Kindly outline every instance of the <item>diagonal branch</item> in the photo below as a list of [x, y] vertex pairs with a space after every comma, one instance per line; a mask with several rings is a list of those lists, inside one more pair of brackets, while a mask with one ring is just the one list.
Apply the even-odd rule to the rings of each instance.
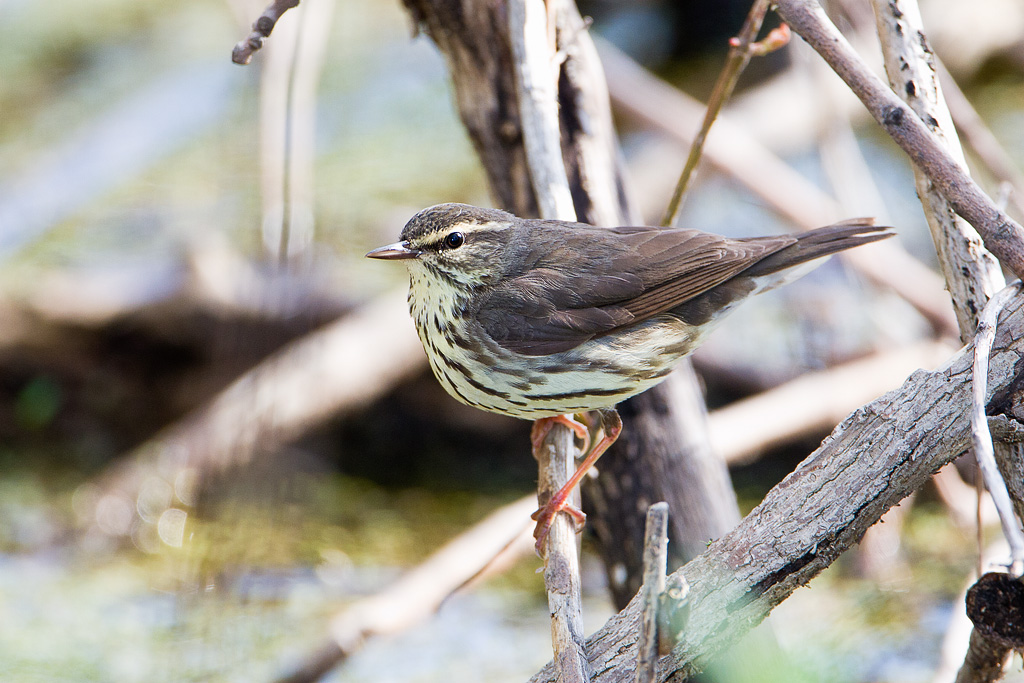
[[752, 45], [757, 36], [769, 7], [768, 0], [755, 0], [739, 35], [733, 40], [726, 63], [713, 89], [702, 125], [692, 144], [680, 178], [676, 186], [661, 224], [667, 227], [675, 226], [678, 221], [685, 193], [699, 162], [705, 141], [712, 124], [731, 95], [742, 72], [753, 55]]
[[[851, 547], [885, 512], [926, 482], [932, 473], [967, 450], [970, 440], [971, 373], [973, 346], [967, 346], [943, 368], [933, 372], [917, 371], [899, 388], [858, 409], [834, 430], [830, 437], [750, 513], [736, 529], [710, 545], [707, 551], [680, 570], [690, 585], [690, 619], [685, 637], [661, 663], [659, 680], [678, 680], [701, 670], [716, 653], [760, 623], [774, 607], [832, 563], [843, 552]], [[637, 599], [588, 640], [589, 659], [600, 683], [631, 681], [636, 654], [635, 635], [640, 616]], [[1024, 297], [1015, 297], [1001, 314], [990, 364], [989, 400], [1009, 391], [1018, 374], [1024, 347]], [[550, 664], [531, 680], [537, 682], [554, 680]]]

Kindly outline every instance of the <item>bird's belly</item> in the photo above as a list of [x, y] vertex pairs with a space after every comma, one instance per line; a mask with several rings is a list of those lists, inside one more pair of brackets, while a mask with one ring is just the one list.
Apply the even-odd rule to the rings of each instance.
[[664, 380], [679, 360], [694, 348], [699, 340], [693, 328], [668, 315], [651, 319], [633, 328], [593, 339], [569, 351], [543, 356], [528, 356], [512, 353], [496, 344], [477, 341], [469, 344], [421, 335], [433, 372], [446, 391], [460, 402], [493, 412], [526, 419], [533, 419], [609, 407]]

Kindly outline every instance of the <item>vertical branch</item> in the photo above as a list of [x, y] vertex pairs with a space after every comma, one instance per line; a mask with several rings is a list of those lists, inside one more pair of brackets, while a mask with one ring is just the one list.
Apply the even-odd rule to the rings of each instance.
[[554, 7], [558, 53], [564, 59], [559, 77], [559, 96], [563, 158], [570, 182], [577, 220], [599, 226], [635, 225], [639, 219], [631, 209], [623, 182], [623, 167], [609, 102], [609, 94], [603, 66], [587, 24], [571, 0], [548, 0], [549, 6]]
[[[962, 341], [969, 341], [976, 332], [971, 417], [972, 447], [982, 476], [998, 512], [1004, 535], [1011, 548], [1011, 574], [1017, 578], [1024, 569], [1024, 537], [1006, 486], [999, 471], [986, 417], [989, 358], [998, 313], [1004, 302], [1019, 291], [1018, 285], [1003, 289], [1004, 280], [998, 264], [986, 250], [977, 232], [956, 214], [949, 199], [940, 193], [922, 167], [914, 167], [916, 186], [958, 320]], [[916, 0], [872, 0], [890, 86], [908, 104], [948, 153], [952, 161], [966, 174], [967, 166], [939, 81], [935, 57], [928, 44]], [[957, 677], [958, 681], [996, 680], [1000, 675], [1007, 648], [995, 644], [977, 627], [972, 631], [967, 657]]]
[[267, 253], [279, 255], [284, 233], [287, 172], [288, 105], [299, 26], [296, 21], [288, 21], [279, 27], [274, 41], [267, 47], [260, 82], [260, 157], [263, 243]]
[[648, 510], [646, 522], [644, 557], [644, 580], [640, 595], [643, 604], [637, 648], [638, 656], [635, 683], [652, 683], [655, 679], [659, 647], [658, 625], [661, 596], [665, 589], [667, 562], [668, 505], [663, 502], [652, 505]]
[[544, 0], [511, 0], [508, 4], [509, 32], [515, 72], [515, 80], [521, 116], [523, 140], [530, 175], [542, 218], [576, 221], [576, 215], [561, 152], [557, 94], [556, 88], [558, 67], [552, 45], [548, 41], [547, 9]]
[[994, 340], [996, 323], [999, 313], [1006, 302], [1020, 291], [1020, 281], [998, 292], [983, 310], [978, 322], [973, 371], [972, 414], [972, 445], [982, 476], [998, 512], [1004, 535], [1010, 545], [1012, 561], [1011, 572], [1017, 578], [1024, 572], [1024, 533], [1015, 515], [1011, 499], [996, 463], [992, 440], [985, 411], [987, 403], [988, 385], [987, 379], [991, 346]]
[[299, 40], [295, 55], [294, 71], [289, 110], [288, 145], [287, 222], [281, 236], [280, 257], [284, 259], [304, 251], [312, 243], [314, 231], [314, 179], [317, 93], [327, 47], [334, 0], [307, 0], [300, 14]]
[[[945, 149], [953, 161], [966, 173], [966, 164], [949, 110], [943, 97], [935, 67], [935, 59], [926, 38], [916, 0], [872, 0], [887, 73], [891, 87], [911, 108]], [[998, 264], [986, 250], [977, 232], [961, 218], [956, 215], [950, 202], [941, 194], [921, 168], [915, 167], [914, 172], [917, 189], [938, 255], [939, 264], [952, 299], [961, 333], [961, 341], [967, 341], [974, 334], [978, 314], [989, 298], [1005, 284]]]
[[[532, 183], [542, 218], [574, 221], [576, 217], [567, 175], [562, 159], [556, 86], [558, 67], [555, 61], [554, 45], [549, 39], [548, 9], [543, 0], [509, 0], [508, 5], [509, 34], [515, 70], [515, 80], [522, 121], [523, 140]], [[544, 554], [545, 570], [544, 574], [550, 611], [554, 657], [563, 683], [583, 683], [590, 680], [589, 669], [584, 649], [581, 586], [575, 524], [567, 515], [558, 514], [552, 522]], [[575, 451], [573, 432], [565, 426], [557, 424], [536, 454], [539, 469], [538, 496], [542, 503], [567, 483], [574, 471]]]

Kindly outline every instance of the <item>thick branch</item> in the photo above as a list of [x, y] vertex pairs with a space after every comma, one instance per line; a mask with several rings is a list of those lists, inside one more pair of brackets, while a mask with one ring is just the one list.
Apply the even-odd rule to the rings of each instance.
[[[973, 347], [967, 346], [939, 371], [914, 373], [902, 387], [858, 409], [833, 431], [832, 435], [753, 510], [735, 530], [711, 544], [706, 552], [681, 569], [690, 585], [690, 619], [685, 638], [662, 663], [659, 680], [679, 680], [703, 668], [714, 654], [761, 622], [773, 608], [824, 569], [858, 540], [886, 511], [926, 482], [930, 475], [965, 451], [970, 441], [971, 370]], [[630, 681], [635, 663], [635, 634], [639, 618], [639, 601], [635, 600], [588, 641], [588, 651], [600, 683]], [[1006, 392], [1019, 373], [1024, 347], [1024, 297], [1016, 297], [1002, 313], [991, 359], [989, 397]], [[550, 665], [531, 680], [553, 681]]]

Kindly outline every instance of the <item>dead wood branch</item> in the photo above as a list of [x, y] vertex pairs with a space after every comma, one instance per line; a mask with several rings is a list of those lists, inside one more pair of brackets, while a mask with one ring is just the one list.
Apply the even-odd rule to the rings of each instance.
[[971, 417], [972, 425], [972, 447], [986, 486], [996, 507], [1005, 537], [1010, 546], [1011, 554], [1010, 573], [1017, 579], [1024, 571], [1024, 533], [1016, 516], [1007, 487], [996, 461], [994, 449], [986, 415], [987, 381], [990, 349], [995, 333], [996, 321], [1000, 310], [1010, 298], [1018, 295], [1021, 290], [1020, 280], [996, 294], [987, 304], [978, 319], [973, 370], [973, 381]]
[[660, 502], [652, 505], [648, 510], [646, 521], [644, 556], [644, 579], [641, 591], [642, 613], [638, 638], [638, 656], [635, 679], [636, 683], [654, 683], [658, 653], [659, 636], [658, 632], [659, 616], [659, 608], [665, 588], [667, 566], [668, 522], [668, 507], [666, 503]]
[[[659, 680], [679, 680], [700, 671], [715, 653], [762, 621], [771, 609], [833, 562], [891, 507], [924, 484], [932, 473], [964, 452], [970, 443], [969, 407], [973, 346], [967, 346], [938, 371], [913, 373], [902, 387], [858, 409], [834, 430], [831, 436], [730, 533], [711, 544], [706, 552], [680, 569], [690, 585], [690, 626], [671, 654], [660, 662]], [[639, 600], [635, 600], [588, 641], [588, 652], [599, 683], [631, 681], [636, 654], [635, 634], [639, 618]], [[1024, 298], [1018, 297], [1009, 303], [1000, 318], [990, 365], [990, 395], [1006, 392], [1017, 375], [1018, 360], [1024, 351]], [[554, 681], [551, 665], [533, 677], [533, 681]]]
[[1002, 679], [1005, 664], [1010, 654], [1010, 647], [994, 641], [986, 637], [976, 629], [971, 631], [967, 656], [955, 679], [955, 683], [993, 683]]
[[[967, 167], [952, 119], [940, 88], [933, 55], [924, 32], [916, 0], [872, 0], [887, 73], [892, 88], [913, 110], [963, 173], [967, 173]], [[952, 205], [938, 190], [920, 166], [915, 166], [916, 187], [937, 252], [940, 270], [943, 274], [957, 315], [961, 341], [967, 341], [974, 334], [978, 313], [992, 295], [1006, 284], [998, 264], [985, 249], [977, 232], [953, 211]]]
[[[560, 65], [556, 59], [557, 43], [556, 27], [545, 0], [508, 0], [508, 26], [528, 169], [542, 218], [573, 221], [577, 218], [561, 148], [557, 86]], [[585, 683], [590, 680], [584, 644], [581, 580], [575, 522], [569, 515], [559, 514], [552, 522], [543, 551], [545, 585], [551, 619], [552, 647], [562, 683]], [[573, 431], [561, 424], [554, 426], [544, 443], [534, 454], [538, 461], [538, 502], [543, 505], [568, 482], [575, 469], [576, 450]]]
[[967, 614], [974, 626], [964, 664], [957, 674], [956, 683], [987, 683], [1002, 679], [1003, 668], [1010, 652], [1024, 645], [1024, 587], [1017, 577], [999, 572], [990, 572], [981, 576], [967, 592], [965, 601]]

